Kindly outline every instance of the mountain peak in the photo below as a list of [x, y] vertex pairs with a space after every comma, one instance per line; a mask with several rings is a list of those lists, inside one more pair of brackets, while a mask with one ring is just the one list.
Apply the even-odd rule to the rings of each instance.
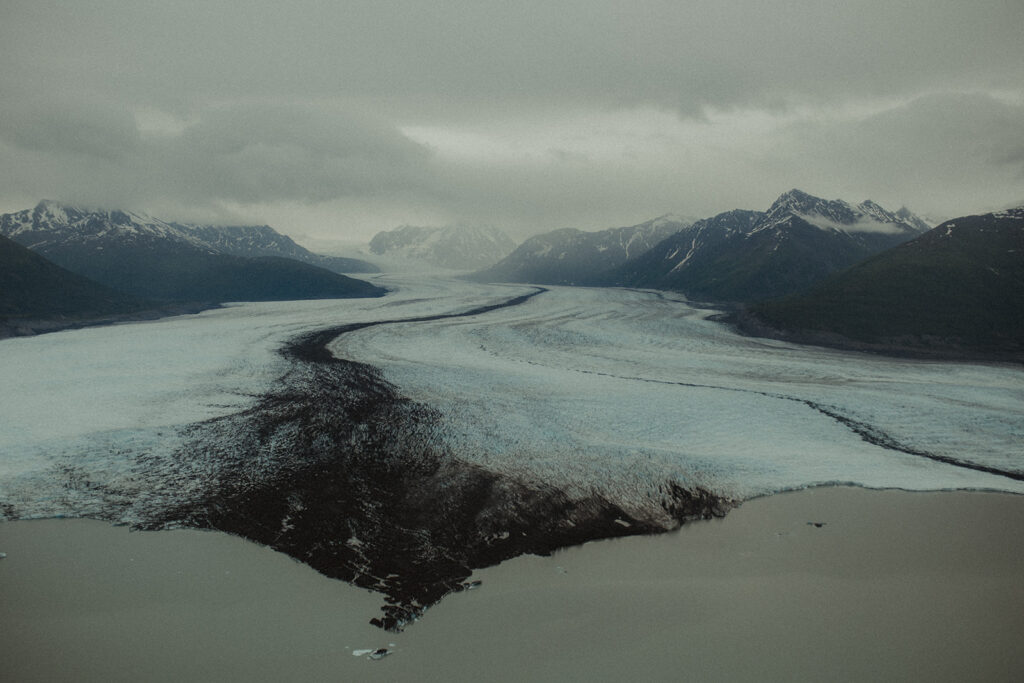
[[775, 201], [787, 200], [786, 199], [794, 201], [803, 202], [823, 201], [822, 199], [796, 188], [794, 188], [784, 193]]
[[63, 204], [55, 200], [49, 199], [43, 199], [38, 203], [34, 209], [36, 211], [44, 211], [64, 208]]
[[843, 200], [826, 200], [797, 189], [792, 189], [778, 197], [768, 210], [768, 220], [778, 219], [791, 214], [800, 216], [807, 215], [819, 215], [841, 223], [846, 222], [852, 212], [852, 207]]
[[825, 200], [795, 188], [781, 194], [770, 207], [769, 212], [776, 208], [780, 208], [801, 206], [812, 205], [819, 202], [824, 202]]
[[395, 257], [402, 262], [401, 267], [420, 267], [424, 265], [451, 270], [470, 270], [482, 268], [492, 265], [510, 253], [517, 246], [505, 233], [494, 227], [459, 224], [446, 226], [421, 226], [403, 225], [391, 230], [378, 232], [369, 243], [370, 252], [379, 256]]
[[863, 209], [867, 209], [879, 212], [889, 213], [889, 212], [871, 199], [867, 199], [859, 204], [859, 207]]
[[856, 223], [861, 214], [843, 200], [825, 200], [797, 189], [793, 189], [781, 195], [771, 206], [761, 227], [763, 229], [783, 223], [794, 216], [823, 229]]
[[672, 213], [668, 213], [651, 220], [647, 224], [653, 229], [663, 228], [667, 226], [672, 226], [677, 225], [683, 227], [687, 227], [696, 222], [696, 219], [682, 216]]
[[913, 212], [905, 206], [903, 206], [894, 213], [898, 219], [922, 232], [930, 230], [934, 225], [925, 220]]
[[786, 224], [794, 218], [823, 230], [851, 233], [870, 233], [877, 232], [914, 235], [931, 229], [928, 224], [908, 211], [903, 215], [889, 211], [872, 200], [868, 199], [855, 206], [841, 199], [826, 200], [795, 189], [780, 196], [769, 209], [766, 218], [756, 230], [762, 230]]
[[[237, 301], [380, 296], [384, 290], [324, 269], [344, 268], [346, 259], [331, 259], [306, 252], [277, 232], [265, 240], [249, 239], [245, 228], [222, 235], [214, 226], [205, 231], [168, 223], [123, 209], [86, 211], [45, 200], [32, 209], [0, 216], [0, 234], [71, 272], [92, 279], [113, 290], [146, 299], [182, 301]], [[204, 238], [206, 233], [219, 238], [215, 243]]]
[[30, 213], [33, 218], [47, 222], [67, 223], [69, 220], [68, 214], [71, 207], [65, 205], [57, 201], [48, 199], [44, 199], [38, 203]]

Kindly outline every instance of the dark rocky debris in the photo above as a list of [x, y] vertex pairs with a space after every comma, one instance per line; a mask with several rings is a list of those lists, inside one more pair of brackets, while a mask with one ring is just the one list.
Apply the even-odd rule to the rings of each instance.
[[[580, 499], [526, 475], [518, 478], [497, 474], [460, 458], [446, 448], [436, 410], [402, 396], [374, 367], [333, 357], [324, 345], [341, 333], [369, 326], [356, 323], [313, 334], [289, 344], [282, 352], [295, 363], [275, 389], [247, 411], [194, 426], [181, 457], [208, 476], [206, 492], [162, 513], [145, 526], [149, 528], [188, 527], [215, 529], [235, 534], [284, 552], [325, 574], [384, 594], [386, 603], [372, 623], [389, 630], [399, 630], [445, 596], [478, 585], [467, 580], [473, 571], [525, 553], [541, 554], [599, 538], [663, 532], [688, 520], [724, 515], [724, 502], [707, 490], [685, 488], [673, 480], [662, 484], [662, 497], [647, 514], [631, 513], [596, 493]], [[475, 315], [525, 301], [540, 291], [456, 315]]]

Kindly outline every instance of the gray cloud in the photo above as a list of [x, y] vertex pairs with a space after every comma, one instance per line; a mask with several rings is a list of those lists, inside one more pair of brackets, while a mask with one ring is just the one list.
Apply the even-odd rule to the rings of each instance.
[[500, 98], [499, 108], [573, 102], [613, 106], [642, 102], [694, 111], [704, 105], [722, 107], [779, 102], [785, 99], [893, 95], [913, 88], [1021, 86], [1019, 34], [1024, 8], [1018, 3], [1000, 2], [969, 5], [948, 0], [825, 2], [818, 0], [723, 2], [709, 0], [626, 3], [597, 0], [574, 2], [353, 2], [337, 3], [139, 2], [49, 3], [34, 0], [30, 3], [6, 3], [5, 55], [46, 79], [47, 87], [62, 85], [173, 106], [210, 98], [335, 96], [389, 100], [400, 110], [410, 103], [450, 115], [453, 108], [488, 108], [488, 99]]
[[1024, 159], [1006, 153], [1024, 143], [1024, 103], [1006, 103], [981, 94], [930, 95], [858, 120], [840, 123], [800, 122], [781, 132], [762, 160], [770, 173], [782, 173], [805, 166], [796, 175], [802, 183], [825, 185], [831, 193], [861, 192], [852, 199], [870, 197], [893, 208], [904, 202], [931, 212], [950, 215], [1000, 206], [1009, 200], [1024, 171]]
[[58, 105], [5, 112], [0, 137], [10, 145], [17, 164], [6, 164], [0, 174], [6, 185], [28, 192], [36, 185], [49, 186], [62, 197], [80, 197], [94, 203], [107, 196], [122, 204], [135, 205], [161, 199], [210, 204], [220, 201], [254, 203], [290, 200], [321, 202], [347, 196], [398, 193], [421, 186], [430, 153], [392, 128], [324, 108], [256, 104], [214, 108], [200, 113], [195, 122], [183, 125], [182, 131], [141, 134], [133, 117], [117, 111], [99, 112], [71, 109], [57, 115]]
[[348, 231], [365, 235], [395, 219], [490, 222], [523, 233], [565, 225], [595, 227], [626, 223], [670, 210], [701, 215], [738, 206], [758, 208], [789, 187], [856, 199], [858, 193], [944, 211], [1019, 194], [1024, 48], [1024, 3], [967, 3], [939, 0], [767, 1], [551, 2], [177, 2], [8, 0], [0, 14], [0, 209], [40, 196], [130, 208], [222, 212], [228, 207], [259, 219], [259, 211], [288, 206], [300, 230], [314, 234], [328, 207]]
[[91, 98], [83, 98], [72, 103], [62, 99], [33, 96], [22, 100], [3, 98], [0, 102], [0, 137], [16, 146], [32, 151], [76, 156], [81, 155], [109, 159], [129, 151], [138, 144], [138, 134], [134, 118], [122, 108], [101, 103]]

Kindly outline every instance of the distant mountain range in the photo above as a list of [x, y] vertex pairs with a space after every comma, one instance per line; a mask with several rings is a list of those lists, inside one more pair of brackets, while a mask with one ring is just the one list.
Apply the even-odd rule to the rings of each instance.
[[801, 294], [752, 306], [740, 322], [742, 328], [754, 333], [816, 343], [859, 346], [868, 349], [947, 355], [980, 353], [1024, 360], [1024, 207], [1005, 211], [953, 219], [914, 239], [841, 272]]
[[529, 238], [506, 257], [491, 267], [467, 276], [476, 281], [522, 282], [557, 285], [594, 285], [607, 284], [608, 273], [631, 259], [639, 257], [668, 236], [691, 225], [691, 220], [674, 216], [663, 216], [637, 225], [589, 232], [571, 228], [562, 229]]
[[696, 221], [665, 216], [636, 226], [592, 232], [564, 229], [530, 238], [497, 265], [470, 275], [473, 280], [521, 282], [544, 284], [637, 287], [680, 291], [692, 299], [720, 302], [747, 302], [777, 297], [802, 290], [830, 274], [912, 238], [930, 228], [926, 222], [905, 209], [893, 213], [868, 200], [855, 206], [841, 200], [824, 200], [795, 189], [780, 196], [767, 211], [734, 210]]
[[282, 249], [299, 246], [268, 228], [199, 228], [170, 223], [126, 211], [88, 211], [45, 200], [32, 209], [0, 216], [0, 233], [61, 267], [129, 297], [160, 302], [214, 302], [381, 296], [385, 290], [305, 262], [279, 256], [244, 257], [226, 252], [270, 250], [267, 239], [272, 233]]
[[369, 248], [372, 254], [428, 264], [435, 267], [454, 270], [474, 270], [487, 267], [500, 260], [515, 248], [515, 242], [504, 233], [497, 229], [462, 226], [433, 227], [402, 226], [392, 230], [379, 232], [370, 241]]
[[905, 209], [893, 214], [870, 200], [854, 206], [842, 200], [825, 200], [793, 189], [780, 196], [766, 212], [734, 210], [695, 223], [675, 233], [638, 258], [632, 259], [602, 279], [604, 284], [683, 291], [691, 299], [721, 302], [746, 302], [774, 298], [800, 291], [835, 272], [915, 237], [930, 228], [925, 222]]
[[[778, 198], [766, 211], [733, 210], [697, 222], [668, 215], [634, 226], [591, 232], [563, 229], [530, 238], [514, 250], [510, 238], [495, 230], [405, 227], [378, 233], [370, 244], [372, 253], [462, 271], [480, 263], [490, 264], [465, 277], [479, 281], [504, 281], [559, 285], [624, 286], [680, 291], [691, 299], [745, 304], [732, 319], [748, 333], [819, 343], [926, 354], [1024, 358], [1024, 207], [948, 221], [935, 228], [905, 208], [893, 213], [868, 200], [855, 205], [791, 190]], [[136, 316], [169, 304], [378, 296], [385, 290], [323, 268], [350, 269], [370, 266], [364, 262], [314, 255], [267, 226], [194, 226], [171, 223], [125, 211], [89, 211], [43, 201], [33, 209], [0, 216], [0, 337], [29, 322], [64, 326], [101, 317]]]
[[376, 265], [360, 259], [315, 254], [297, 244], [289, 237], [280, 233], [268, 226], [215, 226], [170, 224], [184, 230], [188, 235], [198, 238], [207, 246], [220, 253], [251, 258], [258, 257], [284, 257], [344, 274], [367, 273], [377, 273], [381, 271]]

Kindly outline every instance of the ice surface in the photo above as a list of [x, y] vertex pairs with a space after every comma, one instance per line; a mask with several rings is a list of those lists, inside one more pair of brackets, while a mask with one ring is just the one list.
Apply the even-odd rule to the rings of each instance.
[[[440, 410], [446, 447], [459, 458], [578, 493], [605, 492], [625, 505], [652, 495], [652, 487], [668, 478], [742, 498], [780, 490], [834, 482], [913, 489], [977, 488], [1024, 492], [1024, 482], [933, 461], [871, 444], [828, 412], [867, 427], [905, 448], [1016, 472], [1024, 471], [1024, 371], [1015, 367], [890, 359], [741, 337], [671, 295], [627, 290], [553, 288], [521, 305], [472, 317], [372, 327], [343, 336], [331, 347], [340, 356], [378, 366], [403, 394]], [[94, 515], [190, 493], [190, 478], [204, 473], [173, 470], [170, 461], [190, 424], [247, 409], [281, 377], [290, 362], [277, 353], [284, 342], [304, 332], [345, 323], [460, 312], [532, 291], [528, 286], [490, 286], [425, 276], [378, 278], [392, 293], [379, 299], [244, 304], [165, 320], [64, 332], [0, 341], [0, 506], [14, 506], [21, 516]], [[101, 484], [117, 482], [116, 500]]]
[[[0, 517], [5, 504], [14, 505], [23, 516], [96, 515], [111, 505], [145, 504], [145, 496], [164, 495], [169, 475], [158, 471], [182, 444], [182, 432], [188, 425], [244, 410], [275, 383], [289, 365], [277, 352], [284, 342], [304, 332], [344, 322], [431, 315], [508, 296], [504, 287], [482, 287], [452, 297], [450, 290], [430, 285], [412, 287], [398, 279], [387, 284], [393, 290], [386, 298], [237, 304], [199, 314], [147, 322], [76, 330], [1, 341], [0, 391]], [[92, 484], [116, 483], [119, 490], [135, 492], [128, 500], [111, 501], [91, 492]], [[176, 473], [174, 487], [187, 486]], [[78, 483], [69, 489], [68, 478]]]
[[448, 433], [458, 454], [497, 470], [527, 471], [562, 487], [611, 489], [626, 494], [666, 475], [739, 497], [823, 483], [845, 483], [913, 489], [978, 488], [1024, 491], [1020, 481], [960, 468], [873, 445], [845, 425], [807, 403], [875, 428], [906, 448], [1003, 469], [1024, 471], [1024, 372], [1014, 367], [898, 360], [741, 337], [677, 299], [656, 293], [605, 289], [553, 288], [522, 306], [495, 311], [483, 317], [371, 328], [341, 338], [334, 347], [340, 355], [376, 365], [409, 396], [439, 408], [448, 420]]

